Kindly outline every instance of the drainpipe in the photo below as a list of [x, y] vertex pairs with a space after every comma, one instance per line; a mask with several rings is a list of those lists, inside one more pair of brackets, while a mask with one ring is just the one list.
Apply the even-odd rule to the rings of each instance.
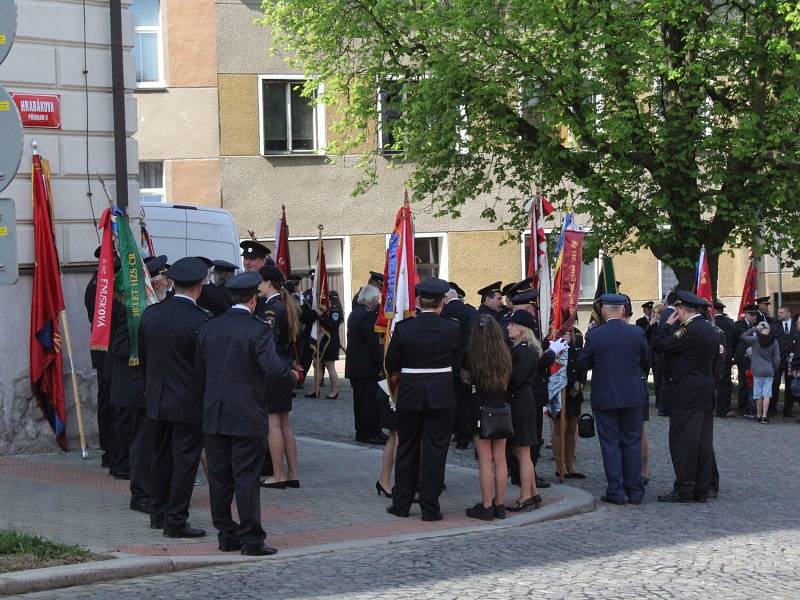
[[128, 179], [126, 141], [125, 104], [124, 70], [122, 36], [122, 9], [121, 0], [110, 0], [110, 20], [113, 113], [115, 160], [116, 201], [117, 205], [123, 212], [127, 212], [128, 204]]

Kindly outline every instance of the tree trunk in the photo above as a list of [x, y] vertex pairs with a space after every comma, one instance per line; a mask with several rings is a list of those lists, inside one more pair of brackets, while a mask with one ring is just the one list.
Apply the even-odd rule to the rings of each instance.
[[678, 280], [678, 289], [685, 291], [693, 292], [694, 290], [696, 275], [694, 268], [682, 266], [674, 266], [670, 265]]
[[718, 282], [719, 262], [720, 254], [715, 252], [711, 252], [707, 250], [706, 254], [709, 268], [711, 283], [713, 299], [718, 300]]

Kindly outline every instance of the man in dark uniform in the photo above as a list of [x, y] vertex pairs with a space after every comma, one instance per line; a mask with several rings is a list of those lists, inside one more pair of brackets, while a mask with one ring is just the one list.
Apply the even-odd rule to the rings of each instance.
[[[114, 304], [120, 308], [112, 308], [112, 323], [110, 353], [112, 360], [111, 398], [116, 408], [115, 447], [116, 463], [111, 470], [117, 478], [125, 479], [125, 463], [128, 467], [127, 473], [130, 483], [131, 500], [130, 505], [131, 510], [150, 514], [149, 484], [153, 453], [153, 428], [145, 407], [145, 390], [144, 371], [141, 364], [134, 366], [128, 364], [130, 351], [127, 308], [115, 299]], [[147, 260], [146, 267], [150, 276], [157, 276], [167, 263], [167, 257], [163, 255]]]
[[206, 283], [202, 286], [202, 290], [200, 296], [197, 301], [198, 305], [211, 313], [212, 315], [217, 316], [227, 311], [230, 306], [229, 295], [224, 283], [233, 276], [238, 266], [225, 260], [212, 260], [213, 269], [212, 274], [213, 282]]
[[269, 257], [271, 250], [262, 244], [252, 240], [246, 240], [239, 243], [242, 250], [242, 257], [244, 269], [246, 271], [258, 272], [263, 267], [269, 265], [274, 266], [274, 261]]
[[380, 425], [378, 396], [378, 381], [383, 372], [383, 348], [378, 335], [374, 329], [377, 315], [375, 308], [380, 304], [380, 292], [374, 286], [364, 286], [357, 296], [357, 302], [347, 320], [347, 350], [345, 364], [345, 377], [349, 379], [353, 392], [353, 408], [356, 442], [372, 444], [384, 444], [388, 438], [381, 430]]
[[318, 319], [317, 313], [313, 308], [313, 293], [311, 289], [303, 291], [302, 300], [300, 307], [300, 322], [302, 326], [302, 336], [304, 340], [299, 360], [301, 366], [305, 377], [308, 373], [313, 362], [314, 350], [314, 345], [311, 336], [313, 325]]
[[[746, 352], [748, 347], [741, 339], [742, 335], [758, 323], [759, 314], [757, 306], [754, 304], [744, 306], [744, 317], [740, 320], [736, 321], [732, 335], [733, 361], [737, 365], [738, 379], [738, 388], [737, 409], [738, 415], [743, 416], [749, 414], [750, 410], [750, 400], [751, 392], [747, 384], [746, 374], [750, 367], [750, 359]], [[734, 416], [728, 412], [729, 416]]]
[[[98, 391], [97, 402], [97, 414], [99, 445], [103, 452], [101, 459], [102, 468], [107, 468], [111, 466], [113, 459], [113, 441], [114, 409], [110, 399], [110, 373], [105, 373], [103, 368], [106, 358], [107, 352], [99, 350], [90, 350], [91, 364], [96, 373]], [[95, 270], [85, 289], [84, 301], [90, 326], [93, 322], [94, 316], [98, 274]], [[101, 247], [99, 245], [93, 254], [99, 260]], [[118, 269], [120, 263], [115, 251], [115, 273]]]
[[644, 373], [649, 367], [649, 351], [644, 331], [625, 322], [624, 317], [626, 298], [619, 294], [604, 294], [600, 298], [604, 323], [587, 332], [584, 346], [577, 354], [578, 368], [584, 371], [592, 369], [591, 403], [594, 413], [606, 477], [608, 484], [601, 501], [614, 504], [640, 504], [644, 495], [644, 486], [642, 480], [642, 446], [643, 409], [647, 401]]
[[773, 323], [775, 319], [771, 315], [771, 302], [769, 296], [765, 296], [756, 298], [756, 304], [758, 311], [757, 323], [766, 322], [769, 324]]
[[771, 333], [778, 343], [780, 351], [781, 362], [775, 374], [772, 389], [772, 399], [768, 412], [768, 416], [773, 416], [777, 411], [781, 382], [785, 381], [783, 410], [782, 417], [791, 418], [795, 400], [794, 396], [791, 391], [792, 377], [789, 367], [789, 357], [798, 352], [797, 337], [797, 328], [789, 307], [783, 306], [778, 309], [778, 319], [771, 324]]
[[717, 417], [726, 417], [731, 409], [732, 377], [732, 365], [735, 342], [735, 322], [725, 312], [726, 305], [717, 299], [713, 304], [715, 310], [714, 323], [725, 335], [725, 357], [721, 375], [717, 383], [716, 412]]
[[207, 272], [205, 265], [195, 256], [179, 259], [168, 271], [167, 276], [174, 281], [175, 294], [170, 300], [153, 305], [144, 312], [140, 323], [141, 361], [145, 376], [145, 397], [148, 416], [152, 422], [154, 443], [150, 482], [151, 529], [163, 529], [164, 537], [177, 538], [192, 538], [205, 536], [205, 531], [188, 525], [188, 511], [202, 449], [202, 398], [198, 393], [195, 382], [195, 352], [198, 330], [211, 315], [197, 304]]
[[[371, 286], [378, 290], [379, 294], [383, 291], [384, 283], [385, 279], [383, 274], [374, 271], [370, 271], [370, 276], [366, 285]], [[354, 307], [357, 303], [358, 294], [360, 293], [363, 288], [363, 285], [356, 293], [352, 300], [352, 304]]]
[[478, 310], [478, 314], [489, 314], [499, 322], [503, 315], [500, 309], [502, 302], [502, 282], [498, 281], [479, 289], [477, 293], [481, 296], [481, 304]]
[[421, 517], [425, 521], [437, 521], [443, 518], [439, 504], [439, 496], [443, 488], [447, 453], [453, 426], [454, 393], [453, 388], [453, 373], [460, 363], [460, 331], [456, 321], [441, 318], [444, 294], [450, 289], [446, 281], [436, 278], [417, 284], [415, 289], [422, 313], [417, 317], [404, 320], [396, 324], [388, 349], [385, 362], [393, 390], [397, 390], [397, 419], [398, 445], [392, 505], [386, 511], [398, 517], [407, 517], [419, 482]]
[[[689, 292], [677, 291], [676, 312], [657, 330], [654, 341], [654, 349], [663, 354], [665, 362], [664, 401], [670, 416], [669, 444], [675, 475], [673, 491], [657, 498], [663, 502], [705, 502], [712, 489], [714, 456], [713, 447], [714, 377], [715, 364], [724, 358], [720, 353], [720, 340], [714, 326], [701, 317], [700, 310], [708, 305], [706, 301]], [[673, 331], [672, 326], [680, 320], [678, 331]]]
[[[295, 382], [288, 364], [277, 355], [270, 328], [252, 315], [261, 278], [258, 273], [246, 272], [233, 277], [226, 285], [231, 293], [232, 308], [221, 316], [208, 321], [201, 327], [197, 342], [195, 358], [198, 388], [202, 394], [204, 443], [208, 462], [212, 522], [218, 530], [219, 550], [224, 551], [240, 550], [244, 555], [272, 555], [276, 549], [263, 545], [266, 535], [262, 527], [259, 479], [265, 451], [268, 425], [265, 388], [268, 382], [286, 381], [289, 386]], [[239, 523], [232, 519], [231, 504], [235, 494]]]
[[641, 305], [644, 315], [637, 320], [635, 324], [641, 328], [646, 332], [648, 331], [650, 325], [650, 321], [654, 305], [654, 301], [648, 301]]
[[[456, 404], [455, 408], [454, 431], [456, 443], [456, 448], [461, 449], [467, 448], [472, 437], [469, 421], [469, 411], [471, 396], [471, 386], [463, 382], [460, 371], [466, 369], [466, 365], [460, 364], [453, 374], [453, 381]], [[445, 296], [444, 305], [441, 316], [459, 322], [461, 347], [466, 348], [468, 344], [473, 320], [477, 314], [477, 310], [473, 307], [465, 305], [458, 290], [458, 286], [449, 281], [450, 288]]]

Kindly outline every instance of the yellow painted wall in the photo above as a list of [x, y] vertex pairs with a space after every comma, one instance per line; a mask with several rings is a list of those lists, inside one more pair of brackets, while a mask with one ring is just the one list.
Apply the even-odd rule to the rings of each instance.
[[504, 284], [519, 281], [521, 277], [521, 260], [520, 245], [514, 241], [501, 245], [506, 236], [505, 232], [493, 231], [475, 231], [471, 232], [453, 232], [448, 235], [449, 273], [450, 280], [456, 282], [467, 294], [466, 301], [476, 306], [481, 302], [476, 290], [501, 279]]
[[352, 235], [350, 239], [351, 286], [353, 296], [369, 280], [369, 271], [383, 272], [385, 261], [386, 239], [385, 235]]
[[259, 113], [257, 79], [257, 75], [241, 75], [219, 74], [218, 78], [219, 98], [219, 114], [220, 156], [259, 156]]
[[651, 300], [657, 300], [659, 295], [658, 278], [658, 260], [646, 249], [633, 254], [626, 254], [613, 257], [614, 269], [616, 278], [620, 283], [620, 291], [631, 297], [634, 307], [639, 303]]

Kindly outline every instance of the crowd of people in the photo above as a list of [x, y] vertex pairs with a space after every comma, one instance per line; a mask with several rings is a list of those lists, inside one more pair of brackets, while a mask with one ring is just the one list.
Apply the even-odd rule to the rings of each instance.
[[[717, 301], [712, 319], [707, 302], [688, 292], [673, 291], [662, 304], [645, 303], [644, 316], [631, 325], [632, 310], [629, 297], [610, 293], [600, 297], [601, 314], [584, 335], [572, 322], [552, 341], [542, 334], [531, 279], [503, 287], [499, 281], [479, 290], [481, 305], [472, 307], [458, 284], [434, 278], [416, 285], [417, 316], [398, 322], [386, 348], [375, 328], [384, 276], [374, 271], [354, 299], [344, 338], [339, 331], [346, 318], [338, 294], [332, 290], [326, 310], [314, 309], [310, 290], [300, 290], [300, 278], [286, 278], [270, 259], [270, 250], [255, 240], [241, 242], [244, 271], [226, 261], [187, 256], [170, 265], [165, 255], [144, 259], [159, 302], [144, 310], [138, 330], [129, 327], [124, 297], [114, 294], [109, 351], [92, 351], [92, 362], [98, 374], [98, 420], [103, 465], [113, 477], [130, 480], [130, 509], [148, 514], [151, 527], [172, 538], [203, 537], [206, 532], [189, 524], [189, 504], [203, 455], [219, 549], [251, 555], [272, 555], [261, 521], [260, 488], [300, 488], [297, 446], [291, 422], [292, 401], [315, 360], [315, 383], [305, 397], [320, 398], [321, 381], [327, 372], [331, 400], [339, 396], [336, 360], [345, 352], [345, 375], [352, 387], [355, 442], [385, 446], [376, 491], [391, 500], [388, 513], [407, 518], [413, 503], [419, 504], [423, 521], [442, 520], [439, 498], [445, 487], [445, 464], [451, 440], [461, 449], [473, 443], [479, 468], [480, 500], [465, 513], [479, 520], [503, 519], [507, 513], [539, 509], [547, 482], [537, 474], [547, 421], [559, 478], [585, 479], [575, 463], [579, 423], [589, 371], [592, 375], [590, 397], [608, 485], [601, 499], [612, 504], [641, 504], [648, 479], [648, 443], [644, 424], [649, 417], [648, 375], [652, 368], [658, 414], [670, 417], [669, 445], [675, 472], [673, 489], [657, 498], [665, 502], [705, 502], [720, 490], [713, 445], [713, 417], [754, 416], [763, 424], [775, 413], [781, 382], [785, 382], [784, 416], [791, 415], [794, 397], [791, 384], [800, 367], [798, 327], [784, 306], [775, 322], [768, 315], [768, 297], [745, 309], [745, 318], [734, 323]], [[732, 364], [739, 373], [738, 411], [731, 410]], [[97, 277], [86, 288], [86, 307], [91, 323]], [[128, 361], [133, 337], [139, 345], [139, 364]], [[507, 501], [509, 479], [519, 493]], [[239, 522], [230, 511], [235, 498]]]

